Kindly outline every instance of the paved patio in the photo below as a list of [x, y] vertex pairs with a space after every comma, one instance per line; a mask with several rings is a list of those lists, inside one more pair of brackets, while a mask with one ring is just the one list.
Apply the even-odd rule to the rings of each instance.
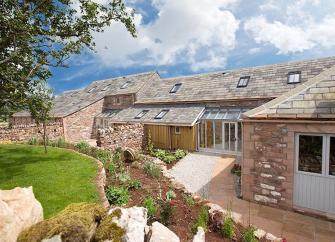
[[[249, 202], [239, 199], [235, 196], [233, 176], [230, 171], [235, 159], [231, 157], [224, 157], [209, 155], [202, 153], [193, 153], [183, 159], [171, 170], [171, 174], [177, 174], [176, 179], [182, 183], [188, 188], [195, 188], [191, 191], [195, 192], [199, 191], [211, 201], [225, 208], [231, 203], [233, 211], [241, 214], [245, 225], [249, 225], [249, 206], [250, 208], [250, 223], [257, 227], [273, 234], [278, 237], [286, 238], [288, 242], [335, 242], [335, 223], [280, 209], [273, 208]], [[195, 160], [191, 170], [185, 171], [189, 166], [192, 159]], [[204, 169], [213, 171], [211, 173], [203, 172]], [[209, 174], [204, 179], [199, 176]], [[178, 175], [184, 172], [183, 176]], [[201, 192], [206, 189], [205, 193]]]

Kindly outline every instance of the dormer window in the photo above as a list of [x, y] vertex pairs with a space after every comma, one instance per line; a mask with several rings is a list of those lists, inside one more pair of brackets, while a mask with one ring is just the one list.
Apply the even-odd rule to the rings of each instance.
[[161, 119], [170, 111], [166, 109], [163, 110], [161, 110], [159, 114], [154, 118], [156, 119]]
[[301, 81], [301, 71], [296, 71], [292, 72], [289, 72], [288, 74], [288, 78], [287, 83], [289, 84], [293, 84], [300, 83]]
[[240, 78], [237, 85], [238, 88], [243, 87], [247, 87], [248, 83], [250, 79], [250, 76], [243, 76], [245, 77], [240, 77]]
[[148, 110], [143, 110], [133, 118], [138, 119], [140, 119], [146, 114], [150, 111]]
[[182, 84], [183, 83], [178, 83], [174, 85], [170, 91], [170, 93], [177, 93], [177, 92], [180, 88]]
[[128, 87], [131, 83], [132, 82], [128, 81], [124, 83], [120, 88], [120, 89], [124, 89]]

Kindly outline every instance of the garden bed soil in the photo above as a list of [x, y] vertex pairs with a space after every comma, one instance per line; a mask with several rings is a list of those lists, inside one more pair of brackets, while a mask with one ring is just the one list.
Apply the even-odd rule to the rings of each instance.
[[[186, 195], [183, 190], [173, 189], [170, 181], [162, 175], [157, 179], [148, 176], [144, 171], [142, 162], [135, 165], [137, 166], [125, 163], [125, 168], [129, 173], [132, 180], [139, 180], [143, 186], [137, 190], [129, 190], [130, 198], [126, 207], [142, 206], [145, 199], [150, 196], [157, 202], [161, 198], [165, 198], [166, 192], [172, 189], [175, 193], [177, 197], [173, 200], [174, 212], [167, 227], [175, 233], [179, 237], [182, 242], [192, 241], [194, 235], [192, 232], [192, 226], [196, 221], [202, 206], [204, 206], [204, 202], [197, 202], [192, 206], [187, 205], [185, 198]], [[218, 241], [223, 242], [233, 241], [232, 240], [223, 238], [222, 235], [216, 232], [208, 231], [206, 233], [206, 241], [214, 242]], [[115, 178], [107, 180], [107, 185], [118, 186], [123, 185]], [[150, 226], [152, 222], [159, 221], [159, 207], [155, 217], [149, 219], [148, 223]], [[237, 232], [235, 241], [243, 241], [242, 237], [242, 233]], [[236, 225], [239, 231], [243, 231], [243, 225]], [[262, 242], [268, 242], [265, 238], [259, 241]]]

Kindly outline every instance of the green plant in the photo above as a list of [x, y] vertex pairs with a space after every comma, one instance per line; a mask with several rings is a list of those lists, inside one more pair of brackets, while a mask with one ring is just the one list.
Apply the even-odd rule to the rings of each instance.
[[184, 158], [187, 154], [188, 152], [186, 150], [178, 149], [175, 151], [175, 155], [174, 153], [175, 156], [178, 160]]
[[108, 168], [109, 174], [113, 175], [114, 174], [116, 170], [116, 166], [114, 162], [110, 162]]
[[149, 132], [148, 137], [147, 150], [148, 154], [152, 155], [154, 151], [154, 144], [153, 144], [150, 131]]
[[158, 149], [154, 150], [152, 154], [153, 156], [158, 158], [168, 164], [169, 164], [177, 159], [176, 158], [171, 152], [169, 152], [161, 149]]
[[221, 228], [221, 234], [226, 238], [232, 239], [235, 234], [234, 231], [234, 224], [233, 220], [230, 215], [227, 215], [224, 219], [223, 224]]
[[192, 196], [191, 195], [183, 194], [183, 198], [185, 202], [188, 207], [193, 207], [195, 204], [195, 202]]
[[38, 141], [36, 137], [32, 137], [26, 142], [30, 145], [35, 145], [39, 142]]
[[148, 211], [148, 216], [151, 218], [155, 216], [157, 211], [156, 204], [153, 198], [151, 197], [149, 197], [144, 200], [143, 205]]
[[57, 147], [63, 148], [64, 146], [65, 148], [65, 139], [62, 137], [61, 137], [57, 139]]
[[125, 172], [123, 172], [119, 174], [118, 177], [119, 181], [122, 183], [128, 183], [126, 182], [130, 181], [131, 177], [130, 177], [129, 173]]
[[256, 229], [252, 226], [250, 225], [246, 228], [245, 229], [243, 233], [243, 240], [246, 242], [258, 242], [257, 238], [255, 237], [254, 232]]
[[116, 148], [113, 153], [112, 158], [113, 161], [116, 162], [121, 162], [122, 154], [122, 149], [120, 148]]
[[155, 164], [150, 162], [146, 162], [144, 165], [144, 168], [143, 168], [146, 174], [154, 178], [159, 178], [161, 174], [160, 167]]
[[88, 142], [86, 141], [80, 141], [79, 143], [75, 144], [75, 148], [79, 150], [79, 152], [84, 153], [85, 153], [85, 154], [89, 152], [90, 146]]
[[206, 232], [209, 220], [209, 214], [208, 209], [210, 209], [206, 206], [202, 206], [200, 210], [199, 214], [196, 221], [193, 225], [192, 228], [192, 232], [195, 233], [197, 232], [198, 227], [202, 227]]
[[176, 198], [176, 193], [172, 190], [168, 190], [170, 191], [166, 192], [166, 200], [169, 201], [170, 201]]
[[130, 180], [127, 185], [128, 190], [134, 190], [132, 189], [136, 190], [142, 187], [142, 183], [138, 180]]
[[160, 203], [160, 219], [163, 225], [168, 225], [172, 216], [174, 211], [173, 202], [171, 201], [167, 201], [161, 200]]
[[109, 186], [106, 191], [106, 196], [109, 202], [113, 205], [124, 205], [128, 203], [129, 199], [129, 193], [127, 188], [120, 186], [122, 187], [117, 187]]
[[166, 163], [169, 164], [176, 160], [177, 160], [175, 156], [173, 154], [169, 154], [165, 156], [161, 159]]

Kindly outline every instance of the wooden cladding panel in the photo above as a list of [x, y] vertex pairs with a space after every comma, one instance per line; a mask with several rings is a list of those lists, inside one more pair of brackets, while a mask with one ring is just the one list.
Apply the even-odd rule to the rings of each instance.
[[168, 149], [184, 149], [192, 151], [196, 150], [196, 142], [197, 138], [196, 133], [196, 126], [190, 127], [179, 127], [180, 134], [175, 134], [175, 126], [153, 125], [145, 125], [147, 134], [151, 133], [151, 138], [155, 148]]

